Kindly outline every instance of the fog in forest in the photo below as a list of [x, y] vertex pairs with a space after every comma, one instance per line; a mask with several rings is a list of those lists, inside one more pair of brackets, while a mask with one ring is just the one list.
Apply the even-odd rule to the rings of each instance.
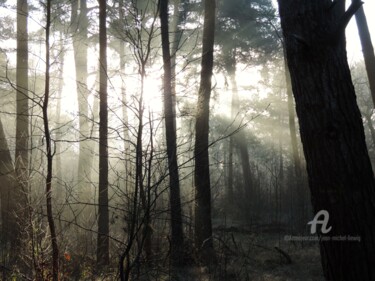
[[[0, 280], [260, 280], [375, 280], [373, 231], [375, 226], [375, 184], [371, 166], [375, 167], [375, 131], [373, 114], [375, 93], [375, 60], [371, 40], [364, 30], [374, 32], [373, 20], [366, 21], [364, 14], [369, 8], [356, 0], [343, 5], [344, 1], [319, 0], [315, 6], [304, 1], [272, 0], [126, 0], [110, 1], [81, 0], [61, 1], [3, 0], [0, 6]], [[345, 50], [344, 30], [350, 19], [347, 35], [348, 55]], [[365, 50], [354, 55], [350, 51], [356, 48]], [[361, 43], [354, 38], [359, 29]]]

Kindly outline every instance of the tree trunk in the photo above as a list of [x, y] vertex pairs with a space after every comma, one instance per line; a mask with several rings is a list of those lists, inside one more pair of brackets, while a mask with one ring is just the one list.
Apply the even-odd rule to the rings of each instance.
[[302, 162], [300, 154], [298, 147], [298, 143], [296, 126], [295, 121], [295, 109], [294, 104], [292, 87], [290, 74], [287, 62], [285, 47], [285, 45], [283, 46], [284, 56], [284, 64], [287, 95], [288, 108], [289, 122], [289, 130], [291, 139], [292, 155], [294, 170], [295, 181], [289, 186], [290, 190], [291, 206], [291, 224], [293, 227], [293, 231], [299, 231], [305, 229], [306, 221], [305, 223], [306, 217], [307, 189], [306, 172], [302, 166]]
[[[27, 26], [28, 8], [28, 1], [24, 0], [17, 0], [17, 46], [16, 85], [17, 92], [16, 97], [16, 110], [17, 114], [16, 123], [16, 137], [15, 160], [15, 168], [17, 180], [14, 182], [15, 186], [13, 195], [20, 206], [27, 206], [28, 199], [27, 201], [29, 173], [29, 127], [29, 111], [28, 76], [28, 30]], [[19, 241], [24, 225], [24, 218], [26, 218], [26, 214], [22, 212], [19, 212], [17, 217], [18, 229], [14, 231], [12, 242], [14, 242], [14, 254], [17, 255], [18, 251], [21, 250]], [[25, 210], [23, 207], [19, 209]]]
[[48, 111], [50, 92], [50, 38], [51, 16], [51, 0], [47, 0], [46, 7], [46, 39], [45, 43], [46, 55], [45, 61], [46, 65], [45, 76], [45, 90], [43, 104], [42, 108], [44, 128], [44, 133], [46, 148], [47, 165], [46, 186], [45, 197], [46, 195], [47, 216], [50, 234], [51, 238], [52, 252], [52, 281], [59, 281], [59, 251], [58, 247], [56, 230], [54, 220], [52, 206], [52, 186], [53, 164], [53, 156], [51, 136], [49, 126]]
[[[254, 195], [252, 190], [253, 186], [252, 173], [250, 164], [250, 160], [249, 153], [247, 147], [246, 138], [242, 129], [236, 135], [232, 136], [235, 146], [237, 146], [238, 152], [240, 156], [243, 178], [244, 188], [244, 192], [246, 195], [250, 205], [252, 205], [253, 201], [253, 195]], [[232, 118], [234, 118], [238, 121], [234, 122], [236, 128], [240, 126], [239, 117], [240, 119], [239, 113], [240, 107], [239, 109], [240, 99], [239, 101], [237, 82], [235, 77], [236, 75], [235, 65], [236, 63], [234, 58], [234, 66], [233, 71], [229, 71], [228, 75], [230, 76], [232, 87]]]
[[140, 98], [138, 102], [138, 118], [139, 120], [137, 136], [136, 153], [136, 175], [135, 190], [139, 191], [140, 199], [141, 204], [143, 212], [143, 232], [142, 243], [140, 243], [140, 247], [142, 247], [145, 254], [146, 259], [149, 261], [152, 254], [151, 243], [152, 236], [151, 229], [152, 229], [151, 224], [150, 210], [151, 206], [150, 198], [148, 197], [150, 186], [144, 184], [145, 172], [144, 173], [143, 148], [143, 141], [144, 121], [143, 123], [144, 105], [143, 99], [144, 93], [144, 89], [146, 74], [146, 64], [144, 61], [140, 66], [141, 84]]
[[106, 6], [106, 0], [99, 0], [99, 37], [100, 53], [99, 57], [100, 65], [100, 82], [99, 95], [100, 99], [99, 126], [99, 195], [98, 218], [97, 258], [97, 263], [99, 270], [103, 270], [105, 266], [109, 265], [109, 231], [108, 188], [108, 115], [107, 92], [107, 55]]
[[[279, 10], [286, 46], [288, 65], [290, 70], [297, 113], [299, 120], [301, 137], [305, 156], [314, 211], [327, 210], [331, 229], [326, 233], [319, 229], [321, 255], [324, 274], [327, 280], [374, 280], [375, 244], [374, 238], [375, 228], [375, 183], [366, 147], [363, 124], [357, 104], [346, 55], [344, 30], [351, 17], [360, 6], [362, 2], [356, 2], [343, 14], [339, 7], [342, 2], [336, 3], [329, 0], [305, 1], [279, 0]], [[331, 241], [338, 236], [345, 236], [357, 237], [361, 241]]]
[[[355, 12], [355, 17], [357, 25], [363, 53], [365, 65], [370, 87], [371, 94], [374, 106], [375, 108], [375, 58], [374, 51], [368, 26], [366, 18], [363, 7], [360, 7], [356, 13]], [[357, 0], [352, 0], [353, 3]]]
[[194, 174], [195, 184], [195, 245], [202, 260], [207, 263], [212, 262], [214, 258], [212, 234], [211, 207], [211, 191], [210, 180], [209, 157], [208, 149], [209, 139], [209, 107], [211, 91], [211, 81], [213, 69], [213, 51], [215, 23], [215, 14], [216, 5], [215, 0], [205, 0], [204, 9], [204, 21], [202, 55], [200, 85], [198, 95], [198, 100], [196, 116], [196, 130], [194, 154], [195, 162], [195, 170]]
[[168, 7], [168, 0], [160, 0], [160, 11], [161, 31], [162, 43], [163, 61], [164, 77], [163, 81], [164, 91], [164, 103], [165, 125], [168, 163], [170, 190], [171, 225], [171, 252], [170, 259], [172, 264], [178, 265], [182, 262], [183, 246], [183, 238], [182, 217], [180, 195], [180, 188], [179, 171], [177, 159], [177, 148], [175, 99], [172, 93], [172, 76], [171, 59], [169, 38]]
[[91, 177], [90, 156], [90, 145], [87, 139], [89, 136], [89, 130], [88, 101], [89, 91], [87, 85], [88, 74], [87, 65], [88, 33], [88, 26], [87, 5], [86, 0], [73, 0], [71, 4], [72, 6], [72, 12], [71, 19], [72, 25], [71, 29], [73, 41], [73, 48], [76, 72], [76, 87], [78, 104], [79, 124], [79, 135], [81, 140], [79, 143], [79, 148], [78, 171], [77, 177], [79, 186], [79, 192], [83, 194], [87, 193], [89, 189], [85, 188]]
[[[64, 82], [63, 76], [64, 70], [65, 48], [63, 40], [63, 34], [64, 33], [60, 32], [59, 56], [60, 60], [59, 63], [60, 65], [58, 81], [58, 86], [56, 100], [57, 98], [56, 109], [56, 125], [55, 140], [61, 140], [63, 135], [61, 127], [62, 126], [61, 121], [61, 101]], [[63, 196], [63, 188], [62, 190], [63, 184], [62, 164], [61, 155], [61, 142], [55, 142], [55, 153], [56, 157], [55, 159], [56, 167], [57, 175], [56, 173], [57, 178], [56, 182], [57, 192], [57, 197], [61, 199], [61, 203]]]
[[[230, 144], [230, 153], [233, 153], [233, 146], [236, 146], [241, 160], [242, 174], [243, 174], [244, 192], [246, 195], [250, 205], [253, 205], [253, 197], [254, 193], [252, 189], [253, 187], [252, 173], [251, 170], [249, 153], [247, 147], [246, 138], [243, 130], [241, 130], [231, 137]], [[238, 89], [236, 77], [236, 51], [231, 49], [224, 47], [225, 57], [225, 68], [231, 82], [232, 90], [231, 117], [234, 121], [235, 130], [241, 126], [240, 121], [241, 117], [239, 113], [240, 111], [240, 102], [238, 94]], [[234, 164], [230, 163], [230, 168], [229, 172], [233, 175], [233, 165]], [[232, 185], [230, 188], [233, 192], [233, 180], [229, 183]]]
[[13, 193], [12, 187], [14, 180], [15, 172], [12, 158], [9, 149], [3, 126], [1, 119], [0, 120], [0, 188], [1, 210], [1, 219], [2, 223], [1, 226], [2, 239], [1, 243], [5, 244], [7, 249], [13, 249], [10, 247], [14, 246], [17, 241], [13, 241], [15, 235], [15, 231], [19, 231], [17, 223], [17, 218], [15, 215], [18, 208], [17, 205], [17, 201]]

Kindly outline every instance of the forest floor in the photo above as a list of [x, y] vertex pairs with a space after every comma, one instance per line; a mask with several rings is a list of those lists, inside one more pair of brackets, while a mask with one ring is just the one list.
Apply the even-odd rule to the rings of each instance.
[[[320, 260], [320, 256], [318, 242], [297, 242], [287, 240], [288, 236], [292, 235], [289, 231], [271, 224], [253, 227], [248, 227], [238, 224], [235, 226], [221, 226], [217, 224], [214, 227], [214, 243], [216, 254], [216, 265], [209, 267], [199, 266], [192, 260], [186, 267], [178, 269], [175, 273], [176, 275], [172, 277], [166, 262], [156, 262], [149, 266], [143, 265], [139, 276], [132, 276], [131, 280], [146, 281], [324, 281]], [[90, 278], [67, 279], [68, 280], [117, 280], [117, 273], [113, 273], [113, 275], [106, 278]], [[161, 253], [162, 260], [167, 261], [165, 253]]]
[[229, 268], [225, 271], [232, 273], [230, 278], [224, 278], [221, 280], [234, 280], [275, 281], [287, 281], [291, 280], [302, 281], [317, 281], [324, 280], [320, 260], [319, 246], [317, 242], [292, 242], [285, 239], [286, 234], [269, 232], [259, 233], [236, 233], [230, 232], [232, 242], [233, 252], [226, 257], [230, 262]]
[[206, 268], [200, 268], [200, 275], [197, 271], [193, 275], [191, 271], [180, 280], [197, 280], [206, 281], [210, 280], [237, 281], [248, 281], [246, 280], [258, 281], [323, 281], [324, 279], [321, 266], [318, 242], [296, 242], [288, 241], [287, 236], [290, 235], [287, 231], [283, 231], [272, 228], [257, 229], [256, 231], [250, 231], [245, 228], [235, 227], [223, 228], [225, 227], [216, 227], [214, 232], [215, 242], [215, 248], [217, 252], [218, 265], [214, 267], [210, 270]]

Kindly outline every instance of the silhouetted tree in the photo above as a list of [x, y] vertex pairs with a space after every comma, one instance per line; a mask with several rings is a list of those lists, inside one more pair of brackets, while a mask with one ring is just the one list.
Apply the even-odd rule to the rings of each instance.
[[[324, 274], [327, 280], [374, 280], [375, 272], [372, 266], [375, 260], [375, 246], [373, 236], [375, 229], [375, 184], [366, 146], [362, 121], [358, 107], [347, 61], [344, 32], [348, 22], [362, 3], [358, 1], [353, 2], [345, 13], [343, 1], [333, 2], [328, 0], [308, 1], [279, 0], [279, 10], [286, 47], [287, 58], [291, 76], [293, 90], [300, 127], [301, 137], [305, 156], [314, 211], [327, 210], [329, 214], [329, 224], [332, 228], [330, 232], [324, 233], [319, 230], [321, 255]], [[360, 242], [346, 241], [332, 241], [332, 236], [360, 236]]]
[[198, 95], [198, 101], [196, 115], [195, 132], [196, 130], [194, 151], [195, 167], [194, 177], [195, 183], [195, 245], [202, 260], [207, 263], [213, 261], [214, 255], [212, 232], [211, 207], [211, 189], [210, 180], [209, 157], [208, 147], [209, 145], [209, 112], [211, 89], [212, 84], [211, 81], [213, 69], [213, 51], [214, 41], [215, 21], [216, 7], [215, 0], [205, 0], [204, 9], [204, 21], [202, 47], [202, 53], [200, 83]]
[[99, 97], [100, 101], [99, 122], [99, 185], [98, 220], [97, 256], [97, 263], [100, 269], [109, 264], [109, 216], [108, 203], [109, 205], [108, 196], [108, 114], [107, 91], [107, 49], [106, 14], [106, 0], [99, 0], [99, 39], [100, 53], [99, 57], [100, 67], [100, 80]]
[[45, 70], [45, 81], [44, 96], [42, 108], [42, 112], [44, 129], [44, 133], [46, 149], [47, 167], [45, 197], [46, 195], [47, 216], [51, 240], [52, 250], [52, 281], [59, 281], [59, 250], [58, 246], [56, 229], [54, 221], [52, 206], [52, 187], [53, 165], [53, 151], [51, 135], [49, 124], [48, 110], [50, 98], [50, 41], [51, 19], [51, 0], [47, 0], [46, 5], [46, 24], [45, 31], [46, 29], [45, 49], [46, 53], [45, 58], [46, 69]]
[[172, 91], [172, 76], [171, 59], [169, 38], [168, 5], [168, 0], [159, 0], [160, 10], [161, 32], [163, 59], [164, 79], [163, 77], [164, 95], [163, 100], [164, 104], [165, 126], [169, 174], [171, 219], [171, 256], [170, 256], [172, 264], [178, 264], [182, 259], [183, 240], [182, 217], [181, 210], [180, 187], [179, 172], [177, 159], [176, 110], [175, 98]]

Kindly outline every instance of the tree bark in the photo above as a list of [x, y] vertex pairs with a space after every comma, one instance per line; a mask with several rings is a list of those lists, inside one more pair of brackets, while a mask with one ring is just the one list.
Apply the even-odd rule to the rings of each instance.
[[[372, 43], [370, 34], [366, 18], [363, 7], [360, 7], [356, 13], [355, 12], [355, 17], [357, 25], [363, 53], [366, 70], [370, 87], [370, 90], [374, 107], [375, 109], [375, 60], [374, 49]], [[357, 0], [352, 0], [352, 3], [356, 1]]]
[[46, 65], [45, 76], [45, 90], [43, 104], [42, 108], [44, 128], [44, 132], [46, 147], [47, 166], [46, 185], [46, 191], [45, 191], [47, 211], [47, 216], [51, 239], [52, 251], [52, 281], [59, 281], [59, 251], [58, 247], [56, 230], [54, 220], [52, 206], [52, 186], [53, 164], [53, 155], [52, 146], [51, 135], [49, 127], [48, 110], [50, 94], [50, 38], [51, 16], [51, 0], [47, 0], [46, 7], [46, 38], [45, 42], [46, 56], [45, 61]]
[[284, 64], [287, 95], [288, 108], [289, 122], [289, 130], [291, 139], [292, 153], [293, 164], [294, 168], [295, 180], [291, 185], [289, 185], [290, 190], [291, 208], [291, 224], [293, 225], [294, 231], [299, 231], [305, 229], [307, 194], [307, 189], [306, 172], [302, 165], [302, 161], [298, 147], [298, 143], [296, 126], [295, 119], [295, 110], [291, 80], [290, 74], [287, 62], [285, 43], [283, 47], [284, 51]]
[[163, 81], [164, 91], [164, 103], [165, 125], [168, 163], [170, 191], [171, 239], [171, 252], [170, 259], [172, 264], [178, 265], [182, 262], [183, 246], [183, 239], [182, 216], [180, 194], [180, 188], [179, 171], [177, 157], [177, 145], [175, 104], [175, 100], [172, 93], [172, 72], [170, 48], [169, 36], [168, 9], [168, 0], [160, 0], [160, 11], [161, 31], [162, 43], [163, 61], [164, 77]]
[[[290, 71], [303, 148], [306, 160], [311, 195], [314, 211], [327, 210], [329, 214], [329, 225], [331, 229], [327, 234], [319, 230], [321, 255], [324, 274], [327, 280], [375, 280], [375, 273], [373, 266], [375, 259], [375, 187], [373, 174], [366, 146], [363, 125], [357, 104], [346, 55], [344, 30], [351, 17], [360, 6], [362, 2], [356, 2], [343, 14], [335, 2], [328, 0], [309, 1], [279, 0], [280, 18], [286, 44], [287, 58]], [[331, 241], [336, 236], [345, 236], [358, 237], [361, 242], [345, 241]]]
[[203, 262], [209, 263], [213, 261], [214, 257], [212, 234], [211, 207], [211, 191], [210, 180], [209, 157], [208, 149], [209, 139], [209, 109], [211, 90], [211, 81], [213, 70], [213, 49], [214, 41], [216, 0], [205, 0], [204, 9], [204, 16], [203, 39], [200, 84], [198, 98], [195, 129], [196, 131], [194, 152], [195, 164], [195, 172], [194, 172], [195, 186], [195, 245]]
[[100, 65], [100, 82], [99, 95], [100, 99], [99, 126], [99, 195], [98, 218], [97, 258], [97, 263], [99, 270], [103, 270], [105, 266], [109, 265], [109, 231], [108, 188], [108, 115], [107, 92], [107, 49], [106, 10], [106, 0], [99, 0], [99, 37], [100, 53], [99, 57]]

